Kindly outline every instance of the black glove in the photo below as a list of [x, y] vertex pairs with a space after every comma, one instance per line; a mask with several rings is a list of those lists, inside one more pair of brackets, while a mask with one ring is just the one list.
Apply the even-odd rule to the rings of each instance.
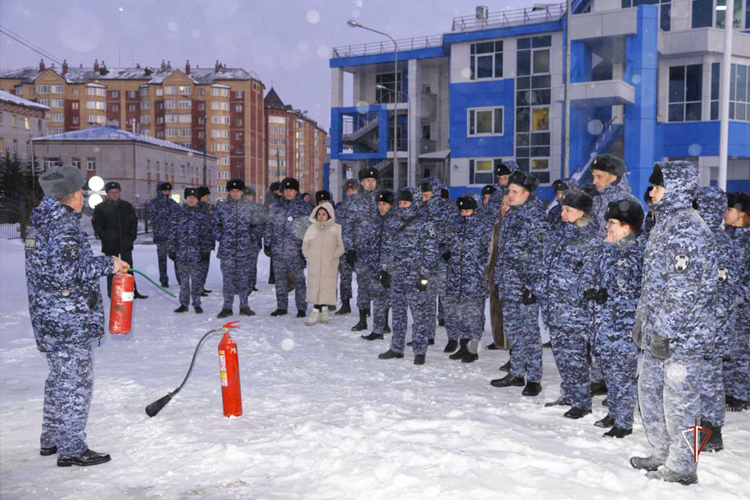
[[390, 274], [386, 271], [380, 271], [378, 277], [379, 281], [384, 288], [390, 288], [391, 284], [391, 279]]
[[595, 299], [596, 303], [601, 305], [607, 302], [608, 298], [608, 293], [606, 289], [602, 288], [596, 292], [596, 296]]
[[200, 256], [199, 262], [210, 262], [210, 253], [202, 253]]
[[448, 262], [450, 259], [452, 255], [453, 254], [449, 251], [447, 251], [442, 254], [442, 259], [446, 262]]
[[417, 290], [421, 292], [426, 290], [428, 286], [429, 281], [428, 278], [423, 275], [420, 275], [417, 281], [416, 286]]
[[171, 250], [168, 254], [169, 259], [173, 260], [174, 262], [176, 259], [176, 252], [172, 251]]
[[354, 268], [357, 257], [357, 252], [353, 250], [350, 250], [346, 252], [346, 256], [345, 257], [346, 261], [351, 268]]
[[594, 289], [586, 289], [583, 294], [584, 300], [589, 301], [596, 300], [597, 295], [597, 291]]
[[642, 343], [643, 337], [642, 326], [641, 321], [638, 315], [636, 315], [635, 322], [632, 331], [632, 337], [634, 342], [639, 349], [643, 349]]
[[537, 299], [533, 292], [527, 288], [524, 287], [522, 293], [522, 303], [525, 305], [531, 305], [537, 302]]
[[265, 254], [267, 257], [271, 257], [271, 245], [265, 245], [263, 249]]
[[656, 358], [664, 360], [669, 359], [671, 356], [669, 339], [660, 336], [655, 334], [652, 338], [649, 347], [651, 354]]

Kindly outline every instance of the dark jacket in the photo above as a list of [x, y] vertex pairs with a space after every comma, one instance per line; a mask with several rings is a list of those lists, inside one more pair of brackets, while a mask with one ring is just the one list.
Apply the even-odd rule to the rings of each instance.
[[96, 206], [92, 219], [92, 223], [96, 236], [102, 243], [102, 252], [108, 255], [115, 255], [124, 252], [132, 251], [134, 242], [137, 236], [138, 218], [132, 205], [128, 202], [121, 200], [114, 201], [109, 199]]

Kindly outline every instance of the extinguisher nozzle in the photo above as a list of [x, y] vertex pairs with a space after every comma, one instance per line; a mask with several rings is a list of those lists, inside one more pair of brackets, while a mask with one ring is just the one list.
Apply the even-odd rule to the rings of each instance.
[[147, 415], [150, 417], [154, 417], [169, 403], [177, 391], [169, 393], [165, 396], [155, 401], [147, 406], [145, 410]]

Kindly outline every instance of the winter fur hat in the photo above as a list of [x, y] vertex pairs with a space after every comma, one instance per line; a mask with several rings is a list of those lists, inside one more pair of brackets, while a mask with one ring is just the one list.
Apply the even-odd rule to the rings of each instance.
[[228, 181], [226, 187], [227, 192], [232, 191], [230, 190], [237, 189], [243, 191], [244, 191], [245, 187], [244, 181], [241, 179], [235, 179]]
[[389, 190], [383, 190], [378, 193], [377, 198], [377, 202], [383, 202], [394, 206], [395, 197], [394, 193]]
[[169, 182], [162, 182], [158, 184], [158, 188], [156, 188], [160, 191], [167, 190], [171, 191], [173, 188], [172, 189], [172, 184]]
[[471, 196], [467, 195], [461, 195], [457, 200], [457, 206], [459, 210], [475, 210], [477, 207], [477, 202], [475, 198]]
[[746, 214], [750, 215], [750, 194], [742, 191], [732, 193], [731, 202], [728, 203], [729, 208], [733, 208]]
[[278, 191], [280, 188], [281, 183], [277, 181], [270, 183], [269, 190], [272, 192]]
[[561, 206], [569, 206], [585, 213], [589, 213], [593, 205], [593, 199], [589, 194], [581, 190], [575, 189], [570, 189], [564, 192], [560, 201]]
[[519, 170], [517, 170], [510, 174], [508, 184], [515, 184], [525, 189], [531, 193], [533, 193], [539, 185], [539, 181], [536, 177]]
[[640, 203], [636, 203], [631, 200], [621, 200], [619, 201], [613, 201], [608, 204], [605, 214], [605, 220], [614, 219], [627, 223], [634, 227], [636, 230], [640, 230], [644, 217], [644, 212]]
[[492, 195], [493, 194], [498, 190], [492, 185], [485, 185], [482, 189], [481, 193], [482, 195], [483, 196], [488, 194]]
[[44, 194], [50, 196], [59, 200], [77, 191], [82, 188], [86, 181], [79, 169], [71, 165], [64, 165], [66, 166], [53, 167], [39, 177], [39, 183], [43, 190]]
[[649, 183], [655, 186], [660, 186], [664, 187], [664, 179], [661, 167], [658, 163], [654, 165], [652, 173], [649, 178]]
[[321, 204], [321, 202], [326, 201], [331, 202], [331, 194], [329, 191], [325, 190], [320, 190], [315, 193], [315, 200], [317, 205]]
[[569, 187], [562, 179], [557, 179], [552, 183], [553, 191], [556, 193], [560, 191], [566, 191], [570, 188]]
[[414, 197], [412, 191], [408, 189], [401, 189], [398, 193], [398, 202], [403, 201], [414, 202]]
[[201, 186], [199, 187], [198, 188], [198, 194], [199, 198], [201, 198], [207, 195], [210, 195], [210, 189], [206, 186]]
[[619, 179], [626, 173], [626, 164], [619, 158], [609, 154], [602, 154], [595, 157], [590, 168], [593, 170], [598, 170], [606, 172], [616, 176]]
[[364, 179], [371, 178], [378, 179], [379, 173], [378, 169], [373, 167], [369, 167], [360, 170], [358, 174], [359, 181], [363, 181]]
[[450, 197], [450, 193], [448, 189], [444, 188], [443, 187], [440, 191], [440, 195], [441, 199], [446, 200], [448, 200]]
[[184, 197], [186, 198], [190, 196], [191, 196], [195, 197], [199, 199], [200, 197], [199, 192], [199, 188], [191, 187], [189, 187], [185, 189], [184, 193]]
[[359, 183], [357, 180], [353, 179], [347, 179], [344, 184], [345, 190], [358, 190], [359, 188]]
[[588, 194], [593, 198], [599, 195], [598, 190], [596, 187], [593, 183], [587, 183], [580, 186], [580, 190]]
[[251, 195], [255, 197], [256, 196], [256, 192], [254, 188], [249, 186], [243, 190], [244, 195]]
[[299, 183], [296, 179], [291, 177], [287, 177], [281, 181], [280, 190], [283, 191], [287, 189], [291, 189], [299, 192], [300, 187]]
[[121, 190], [121, 187], [119, 183], [115, 181], [110, 181], [112, 182], [108, 182], [105, 186], [105, 192], [107, 192], [112, 189], [116, 189]]
[[495, 168], [495, 175], [498, 176], [509, 175], [511, 174], [511, 170], [508, 165], [504, 162], [500, 162]]

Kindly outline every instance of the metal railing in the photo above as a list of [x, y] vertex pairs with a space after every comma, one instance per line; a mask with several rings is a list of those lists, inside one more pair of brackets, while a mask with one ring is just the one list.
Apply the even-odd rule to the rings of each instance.
[[559, 20], [565, 15], [566, 3], [559, 3], [561, 4], [548, 6], [498, 11], [489, 13], [486, 18], [475, 15], [456, 17], [453, 20], [451, 32], [459, 32], [501, 27], [509, 25], [518, 25], [538, 23]]
[[[388, 53], [392, 53], [396, 50], [392, 41], [382, 41], [336, 47], [332, 49], [332, 58], [338, 58], [359, 56]], [[403, 51], [442, 46], [443, 40], [443, 35], [433, 35], [396, 40], [396, 43], [399, 51]]]
[[7, 223], [5, 224], [0, 224], [0, 239], [21, 239], [21, 223]]

